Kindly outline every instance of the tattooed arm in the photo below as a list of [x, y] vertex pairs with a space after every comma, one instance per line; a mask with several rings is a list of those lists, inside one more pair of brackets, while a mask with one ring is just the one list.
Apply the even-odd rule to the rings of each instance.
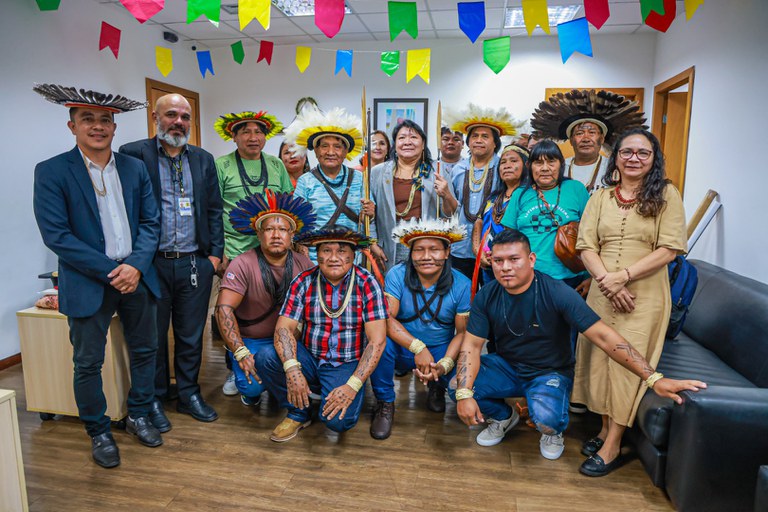
[[[244, 345], [234, 311], [241, 303], [244, 296], [232, 290], [223, 288], [220, 291], [215, 309], [215, 317], [222, 337], [229, 350], [233, 352]], [[255, 369], [252, 353], [237, 363], [243, 371], [249, 384], [251, 383], [251, 375], [255, 378], [258, 383], [262, 382]]]
[[[472, 389], [480, 367], [480, 354], [485, 340], [468, 332], [465, 331], [458, 358], [456, 373], [456, 389]], [[475, 425], [483, 422], [484, 420], [477, 403], [474, 398], [466, 398], [457, 401], [457, 413], [462, 421], [468, 425]]]
[[[291, 359], [296, 359], [297, 355], [297, 342], [293, 334], [296, 330], [298, 325], [297, 321], [284, 316], [279, 316], [275, 327], [274, 344], [277, 355], [283, 363]], [[310, 403], [309, 394], [310, 390], [304, 374], [299, 366], [292, 366], [286, 373], [287, 398], [290, 403], [296, 407], [302, 409], [308, 407]]]
[[[611, 358], [645, 381], [655, 371], [641, 354], [626, 340], [617, 332], [602, 321], [598, 321], [583, 333], [588, 339], [602, 350]], [[706, 388], [706, 384], [696, 380], [676, 380], [664, 378], [656, 382], [653, 389], [659, 396], [671, 398], [678, 404], [682, 403], [682, 399], [677, 393], [684, 390], [697, 391], [701, 388]]]

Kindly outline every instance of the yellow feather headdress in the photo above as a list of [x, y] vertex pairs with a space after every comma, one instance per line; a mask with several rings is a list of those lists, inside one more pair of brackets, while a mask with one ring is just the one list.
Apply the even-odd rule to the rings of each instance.
[[516, 121], [504, 107], [497, 109], [487, 108], [483, 108], [471, 103], [469, 103], [465, 111], [457, 112], [447, 109], [445, 115], [446, 120], [453, 131], [459, 131], [466, 134], [473, 128], [479, 126], [485, 126], [490, 128], [497, 132], [500, 136], [513, 136], [518, 133], [518, 129], [524, 125], [526, 121]]
[[351, 160], [360, 153], [363, 143], [363, 137], [361, 131], [361, 119], [348, 113], [342, 108], [335, 108], [326, 113], [319, 110], [305, 109], [284, 131], [287, 142], [313, 151], [317, 141], [324, 136], [331, 135], [341, 138], [344, 142], [348, 149], [347, 160]]

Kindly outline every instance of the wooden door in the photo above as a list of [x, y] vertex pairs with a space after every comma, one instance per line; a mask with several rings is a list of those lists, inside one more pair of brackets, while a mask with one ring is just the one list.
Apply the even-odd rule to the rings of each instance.
[[147, 111], [148, 119], [148, 137], [155, 137], [156, 129], [155, 123], [152, 118], [152, 113], [157, 99], [164, 95], [174, 93], [182, 95], [189, 101], [192, 111], [192, 121], [190, 130], [189, 143], [196, 146], [201, 146], [200, 127], [200, 107], [199, 93], [147, 78], [146, 78], [146, 93], [149, 104]]
[[683, 151], [685, 132], [685, 120], [688, 92], [670, 92], [667, 96], [667, 101], [666, 112], [662, 120], [663, 128], [663, 150], [666, 160], [666, 173], [668, 178], [680, 189], [683, 182]]

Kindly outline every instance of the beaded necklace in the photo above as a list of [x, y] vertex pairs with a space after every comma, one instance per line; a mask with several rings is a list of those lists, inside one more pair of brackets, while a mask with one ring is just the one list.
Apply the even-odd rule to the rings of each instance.
[[[480, 191], [480, 189], [470, 191], [470, 177], [475, 172], [470, 158], [470, 163], [469, 168], [465, 174], [463, 186], [462, 208], [465, 217], [469, 223], [473, 223], [479, 218], [480, 218], [490, 195], [493, 184], [493, 178], [485, 179], [485, 183], [481, 190], [482, 190], [482, 195], [478, 210], [476, 213], [471, 212], [469, 205], [471, 192], [476, 193]], [[475, 182], [474, 177], [472, 177], [472, 181]], [[487, 173], [484, 171], [483, 176]]]
[[[429, 175], [429, 170], [425, 162], [422, 162], [418, 168], [418, 173], [414, 178], [412, 175], [412, 181], [409, 194], [409, 198], [406, 206], [402, 212], [395, 207], [395, 213], [397, 217], [404, 217], [408, 215], [412, 208], [415, 195], [417, 191], [423, 191], [423, 179]], [[399, 165], [396, 162], [393, 172], [393, 179], [395, 179]]]
[[235, 151], [235, 157], [242, 186], [246, 190], [248, 194], [253, 194], [248, 185], [255, 187], [263, 185], [263, 189], [267, 189], [269, 185], [267, 168], [264, 155], [261, 155], [260, 159], [261, 165], [260, 174], [258, 179], [254, 181], [247, 173], [242, 159], [238, 151]]
[[350, 275], [350, 281], [341, 305], [336, 309], [329, 308], [326, 304], [323, 292], [323, 286], [321, 282], [321, 272], [318, 270], [317, 283], [319, 299], [322, 310], [326, 316], [332, 319], [335, 319], [341, 316], [348, 306], [350, 301], [354, 284], [353, 280], [355, 275]]
[[628, 210], [634, 207], [637, 202], [637, 197], [630, 200], [625, 199], [621, 196], [620, 187], [618, 184], [611, 193], [616, 202], [618, 207], [623, 210]]
[[498, 195], [494, 201], [492, 212], [492, 217], [495, 224], [499, 225], [504, 214], [505, 210], [505, 204], [507, 203], [517, 186], [507, 194], [506, 192]]

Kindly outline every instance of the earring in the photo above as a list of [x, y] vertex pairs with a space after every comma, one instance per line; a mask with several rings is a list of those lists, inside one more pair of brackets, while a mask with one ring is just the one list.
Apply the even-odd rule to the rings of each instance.
[[621, 181], [621, 175], [618, 169], [619, 168], [615, 168], [612, 173], [611, 176], [611, 180], [615, 183], [620, 183]]

